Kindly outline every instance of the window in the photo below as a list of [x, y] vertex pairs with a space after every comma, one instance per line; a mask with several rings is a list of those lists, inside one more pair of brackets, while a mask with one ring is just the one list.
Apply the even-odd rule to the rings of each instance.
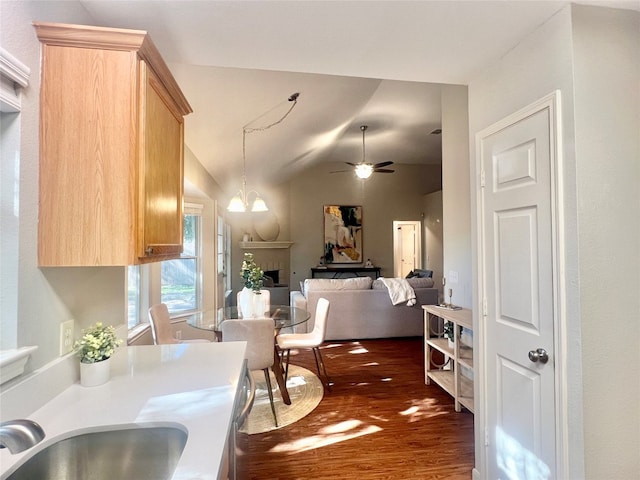
[[195, 204], [185, 204], [183, 251], [181, 258], [162, 262], [128, 267], [127, 272], [128, 312], [128, 329], [134, 328], [137, 324], [148, 322], [147, 311], [152, 304], [163, 303], [167, 304], [170, 314], [175, 315], [191, 313], [201, 309], [202, 298], [202, 206]]
[[[21, 131], [22, 127], [21, 106], [22, 92], [29, 84], [30, 69], [0, 46], [0, 181], [1, 201], [0, 222], [2, 233], [2, 239], [0, 251], [0, 298], [2, 298], [2, 315], [0, 315], [0, 351], [18, 347], [18, 308], [20, 295], [18, 289], [20, 233], [20, 211]], [[11, 377], [7, 377], [2, 380], [7, 381]]]
[[201, 216], [192, 214], [184, 216], [184, 227], [183, 252], [180, 259], [161, 262], [161, 302], [166, 304], [170, 313], [183, 313], [197, 311], [200, 306], [199, 280], [201, 267], [200, 256], [200, 222]]
[[225, 273], [226, 264], [225, 261], [225, 240], [224, 236], [225, 228], [224, 218], [222, 216], [218, 216], [217, 229], [217, 263], [218, 273], [221, 274]]
[[128, 306], [128, 328], [130, 329], [136, 326], [139, 322], [140, 302], [140, 270], [139, 266], [129, 266], [127, 270], [128, 275], [127, 280]]

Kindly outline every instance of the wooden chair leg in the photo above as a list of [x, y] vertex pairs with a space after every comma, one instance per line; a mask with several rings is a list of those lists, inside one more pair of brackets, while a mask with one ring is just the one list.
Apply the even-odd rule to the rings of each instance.
[[288, 378], [288, 374], [290, 355], [290, 349], [287, 349], [286, 352], [285, 374], [285, 385], [286, 383]]
[[266, 383], [268, 391], [271, 407], [273, 414], [276, 428], [277, 427], [278, 427], [277, 415], [276, 414], [275, 408], [272, 388], [270, 378], [269, 370], [270, 369], [267, 368], [263, 369], [265, 376]]
[[[326, 386], [329, 391], [331, 391], [331, 384], [330, 379], [327, 373], [326, 369], [319, 347], [314, 347], [313, 350], [317, 368], [320, 378], [324, 378], [323, 382]], [[323, 368], [321, 373], [320, 365]]]

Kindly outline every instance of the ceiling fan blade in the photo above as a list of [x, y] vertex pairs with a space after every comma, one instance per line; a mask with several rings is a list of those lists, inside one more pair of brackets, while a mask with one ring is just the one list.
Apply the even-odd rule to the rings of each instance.
[[395, 162], [391, 161], [384, 161], [386, 162], [381, 162], [373, 165], [374, 169], [376, 168], [388, 166], [393, 164]]
[[392, 173], [396, 172], [394, 170], [386, 169], [374, 169], [373, 172], [376, 173]]
[[351, 166], [354, 166], [354, 168], [357, 164], [349, 162], [343, 162]]
[[351, 172], [351, 170], [342, 170], [338, 171], [331, 171], [328, 173], [336, 173]]

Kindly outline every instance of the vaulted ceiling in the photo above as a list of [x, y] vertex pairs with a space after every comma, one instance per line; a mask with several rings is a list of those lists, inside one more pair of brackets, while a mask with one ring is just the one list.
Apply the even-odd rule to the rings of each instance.
[[[147, 30], [180, 84], [194, 111], [186, 120], [185, 140], [188, 147], [225, 191], [237, 191], [242, 162], [242, 127], [250, 122], [253, 127], [265, 126], [283, 115], [289, 107], [288, 96], [299, 91], [299, 103], [281, 125], [246, 136], [246, 161], [256, 182], [281, 182], [316, 162], [359, 162], [362, 157], [361, 125], [369, 125], [366, 136], [367, 162], [441, 163], [441, 136], [429, 134], [441, 125], [440, 92], [443, 84], [467, 84], [481, 69], [495, 61], [569, 2], [558, 0], [524, 1], [246, 1], [185, 0], [145, 1], [79, 0], [38, 2], [33, 18], [42, 21], [64, 21], [64, 12], [76, 7], [87, 11], [96, 25]], [[611, 6], [638, 9], [636, 1], [603, 2]]]

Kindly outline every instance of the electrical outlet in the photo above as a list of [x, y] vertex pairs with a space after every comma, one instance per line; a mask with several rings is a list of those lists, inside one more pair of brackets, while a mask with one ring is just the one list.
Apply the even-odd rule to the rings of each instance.
[[72, 352], [73, 348], [74, 326], [74, 321], [75, 320], [71, 319], [67, 321], [60, 324], [60, 356], [62, 356]]
[[181, 330], [177, 330], [175, 333], [175, 335], [176, 339], [181, 340], [182, 338], [182, 332]]

